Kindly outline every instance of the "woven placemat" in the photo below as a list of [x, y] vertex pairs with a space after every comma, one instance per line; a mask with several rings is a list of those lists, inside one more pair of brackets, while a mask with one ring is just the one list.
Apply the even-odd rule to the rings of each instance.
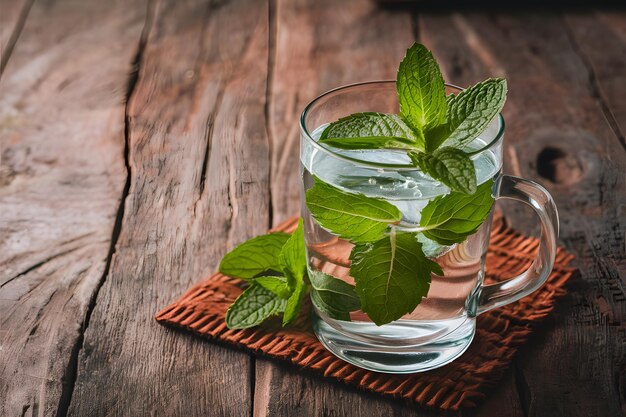
[[[389, 375], [364, 370], [338, 359], [324, 348], [316, 338], [311, 328], [308, 314], [301, 314], [294, 324], [287, 328], [281, 328], [278, 321], [269, 321], [256, 328], [244, 330], [229, 330], [224, 321], [227, 308], [241, 292], [241, 281], [217, 273], [193, 286], [179, 299], [156, 315], [157, 322], [191, 331], [199, 335], [237, 346], [255, 353], [290, 362], [318, 374], [386, 396], [408, 399], [427, 407], [455, 410], [475, 406], [501, 379], [518, 347], [528, 339], [534, 325], [546, 316], [553, 308], [556, 298], [566, 293], [562, 286], [576, 270], [567, 265], [574, 257], [559, 247], [556, 257], [555, 267], [547, 282], [541, 289], [517, 302], [478, 316], [476, 336], [469, 349], [455, 361], [441, 368], [423, 373], [404, 375]], [[486, 269], [486, 282], [492, 282], [511, 277], [527, 268], [532, 261], [539, 243], [537, 239], [524, 236], [512, 230], [501, 216], [496, 216], [492, 229]], [[297, 219], [293, 218], [274, 229], [290, 232], [295, 228]]]

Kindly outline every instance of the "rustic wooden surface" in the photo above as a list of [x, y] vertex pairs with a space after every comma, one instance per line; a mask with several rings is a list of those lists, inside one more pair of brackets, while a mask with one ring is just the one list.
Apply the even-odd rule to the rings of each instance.
[[[506, 171], [540, 181], [554, 194], [561, 213], [561, 243], [576, 254], [580, 273], [551, 318], [520, 353], [502, 383], [478, 409], [461, 413], [472, 416], [625, 416], [626, 410], [626, 13], [619, 10], [432, 10], [400, 5], [382, 8], [369, 0], [156, 0], [103, 2], [92, 0], [0, 0], [0, 416], [205, 416], [425, 416], [438, 414], [352, 390], [279, 364], [160, 327], [152, 319], [154, 313], [180, 295], [190, 284], [213, 271], [225, 251], [291, 216], [299, 207], [297, 118], [304, 105], [322, 91], [344, 83], [392, 77], [405, 49], [415, 38], [430, 47], [442, 65], [446, 79], [463, 86], [492, 75], [507, 76], [511, 90], [506, 109]], [[523, 231], [536, 231], [528, 210], [506, 205], [506, 212]]]

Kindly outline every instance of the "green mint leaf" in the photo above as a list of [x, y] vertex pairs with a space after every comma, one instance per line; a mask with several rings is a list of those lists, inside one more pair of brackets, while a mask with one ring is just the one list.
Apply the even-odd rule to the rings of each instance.
[[304, 281], [304, 277], [307, 272], [306, 250], [304, 239], [303, 219], [299, 218], [298, 226], [284, 246], [279, 256], [279, 260], [283, 273], [285, 274], [287, 286], [291, 293], [286, 304], [283, 317], [283, 326], [289, 324], [297, 317], [300, 310], [301, 301], [306, 291], [307, 287]]
[[311, 290], [311, 299], [312, 303], [317, 309], [325, 314], [331, 318], [337, 320], [347, 321], [351, 321], [349, 312], [339, 309], [332, 305], [325, 303], [320, 297], [319, 293], [315, 290]]
[[272, 233], [253, 238], [241, 244], [225, 255], [222, 260], [219, 267], [219, 272], [226, 275], [243, 279], [249, 280], [269, 270], [280, 271], [279, 255], [283, 246], [291, 235], [284, 233]]
[[400, 107], [400, 113], [415, 130], [424, 131], [441, 124], [445, 121], [446, 107], [445, 85], [439, 67], [432, 54], [427, 48], [420, 44], [416, 43], [408, 49], [405, 57], [400, 64], [397, 76], [396, 85]]
[[423, 136], [418, 132], [414, 132], [398, 115], [369, 112], [364, 113], [356, 113], [340, 119], [326, 127], [321, 136], [319, 142], [331, 146], [342, 149], [378, 149], [382, 148], [393, 149], [419, 149], [424, 150]]
[[463, 242], [467, 236], [475, 233], [488, 216], [494, 201], [492, 194], [493, 180], [490, 180], [477, 187], [476, 193], [470, 195], [458, 192], [452, 192], [445, 196], [439, 196], [428, 203], [421, 213], [420, 225], [423, 233], [426, 237], [443, 245], [450, 245]]
[[372, 242], [380, 239], [384, 234], [390, 224], [396, 224], [402, 219], [402, 214], [399, 209], [387, 201], [358, 194], [347, 193], [326, 183], [315, 177], [314, 186], [307, 191], [305, 196], [307, 208], [318, 223], [333, 234], [356, 243]]
[[[455, 147], [460, 147], [470, 142], [480, 135], [488, 126], [491, 121], [500, 113], [506, 100], [507, 88], [506, 79], [496, 78], [486, 80], [462, 91], [457, 95], [452, 97], [449, 102], [446, 117], [448, 136], [444, 137], [443, 143]], [[432, 141], [432, 138], [427, 138], [427, 141]], [[439, 137], [439, 143], [443, 138]]]
[[414, 310], [428, 292], [431, 278], [431, 272], [442, 274], [440, 267], [434, 262], [428, 259], [422, 251], [422, 247], [413, 234], [392, 231], [390, 235], [372, 244], [358, 245], [353, 248], [350, 257], [352, 262], [350, 272], [355, 280], [357, 293], [361, 302], [361, 309], [379, 326], [393, 321]]
[[461, 192], [467, 194], [473, 194], [476, 190], [476, 174], [474, 165], [469, 156], [461, 150], [450, 147], [446, 147], [435, 150], [433, 153], [424, 153], [410, 152], [409, 155], [413, 163], [430, 176], [448, 186], [451, 190]]
[[305, 294], [306, 294], [307, 286], [301, 277], [296, 283], [295, 287], [292, 294], [287, 301], [284, 312], [282, 325], [285, 326], [289, 324], [295, 320], [300, 312], [301, 302]]
[[306, 252], [304, 240], [303, 219], [300, 218], [296, 229], [284, 245], [279, 255], [279, 263], [282, 271], [287, 279], [287, 284], [291, 291], [295, 289], [298, 282], [301, 282], [307, 270]]
[[272, 292], [261, 286], [253, 282], [235, 301], [227, 310], [226, 319], [227, 326], [231, 329], [241, 329], [253, 327], [261, 323], [269, 317], [284, 311], [287, 301], [282, 299]]
[[280, 298], [287, 299], [289, 298], [292, 292], [287, 283], [287, 278], [280, 276], [262, 276], [254, 279], [254, 282], [269, 290], [280, 297]]
[[318, 309], [326, 314], [331, 318], [339, 320], [350, 321], [350, 317], [349, 313], [360, 309], [360, 301], [355, 291], [355, 287], [341, 280], [320, 271], [312, 271], [309, 275], [312, 288], [311, 293], [311, 298], [313, 303]]
[[381, 137], [360, 137], [358, 138], [331, 138], [319, 141], [320, 143], [341, 149], [353, 150], [366, 149], [394, 149], [403, 150], [423, 149], [423, 145], [419, 146], [415, 146], [415, 143], [408, 139], [403, 138]]

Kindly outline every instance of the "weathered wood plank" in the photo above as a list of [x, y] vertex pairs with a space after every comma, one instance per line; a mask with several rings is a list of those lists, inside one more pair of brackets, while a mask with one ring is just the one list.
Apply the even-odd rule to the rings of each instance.
[[11, 56], [0, 84], [0, 379], [0, 416], [38, 415], [53, 416], [70, 395], [75, 361], [75, 349], [81, 338], [84, 321], [106, 268], [112, 232], [126, 176], [123, 159], [125, 95], [128, 75], [145, 18], [145, 5], [138, 3], [130, 7], [124, 2], [104, 4], [96, 1], [59, 1], [54, 3], [34, 5]]
[[622, 13], [602, 14], [594, 13], [567, 15], [566, 22], [573, 46], [581, 57], [587, 68], [592, 91], [600, 105], [609, 123], [625, 149], [626, 149], [626, 141], [624, 137], [626, 130], [626, 101], [624, 97], [626, 93], [626, 33], [626, 14]]
[[[568, 29], [560, 15], [502, 14], [488, 16], [473, 14], [424, 17], [423, 28], [449, 72], [454, 72], [455, 63], [479, 59], [484, 67], [493, 71], [499, 70], [509, 79], [510, 93], [505, 112], [507, 124], [506, 170], [544, 183], [555, 197], [561, 213], [561, 239], [578, 257], [577, 262], [583, 277], [572, 284], [570, 293], [551, 317], [545, 331], [533, 338], [520, 355], [516, 378], [526, 415], [618, 415], [625, 408], [619, 392], [623, 392], [624, 324], [625, 294], [623, 281], [624, 271], [624, 230], [622, 209], [626, 196], [624, 188], [625, 154], [618, 137], [607, 121], [601, 104], [589, 83], [590, 75], [568, 33]], [[447, 45], [449, 41], [441, 27], [454, 27], [465, 34], [457, 39], [461, 47], [441, 48], [436, 45]], [[524, 228], [533, 223], [520, 210], [511, 208], [507, 214]], [[470, 80], [475, 71], [470, 69], [467, 75]]]
[[151, 31], [141, 54], [139, 76], [128, 107], [128, 160], [131, 178], [119, 239], [109, 274], [100, 292], [80, 354], [78, 374], [69, 414], [76, 416], [107, 415], [203, 415], [246, 416], [250, 414], [252, 399], [249, 355], [158, 326], [152, 316], [201, 277], [214, 271], [224, 252], [243, 240], [265, 232], [269, 222], [269, 146], [265, 128], [264, 98], [266, 93], [268, 20], [266, 2], [237, 0], [226, 2], [173, 0], [158, 2]]

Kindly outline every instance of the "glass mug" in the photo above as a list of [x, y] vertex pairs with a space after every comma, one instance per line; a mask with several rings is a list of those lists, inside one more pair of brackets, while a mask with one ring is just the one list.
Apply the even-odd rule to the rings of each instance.
[[[357, 366], [374, 371], [390, 373], [414, 373], [440, 367], [460, 356], [469, 346], [475, 333], [476, 315], [515, 301], [537, 290], [546, 280], [554, 264], [558, 231], [558, 215], [553, 199], [543, 187], [529, 180], [501, 174], [504, 121], [500, 115], [493, 120], [485, 131], [468, 146], [475, 166], [479, 185], [490, 179], [494, 180], [493, 195], [495, 199], [511, 199], [530, 205], [538, 215], [541, 225], [540, 247], [534, 261], [528, 270], [509, 280], [487, 285], [483, 283], [493, 210], [477, 231], [463, 242], [447, 248], [421, 237], [422, 247], [426, 255], [441, 266], [445, 276], [432, 275], [429, 292], [412, 312], [393, 322], [378, 327], [362, 311], [350, 312], [350, 321], [333, 319], [314, 306], [312, 316], [315, 333], [323, 345], [338, 357]], [[348, 193], [358, 193], [388, 201], [402, 211], [403, 218], [397, 228], [407, 232], [419, 225], [420, 212], [428, 202], [437, 196], [449, 193], [449, 189], [412, 166], [406, 154], [399, 151], [383, 151], [339, 150], [319, 144], [317, 140], [327, 124], [353, 113], [366, 112], [399, 113], [395, 81], [375, 81], [340, 87], [319, 96], [306, 107], [301, 116], [301, 172], [303, 188], [302, 215], [304, 222], [309, 276], [318, 270], [354, 285], [354, 279], [349, 275], [351, 243], [339, 238], [320, 226], [307, 209], [304, 193], [313, 186], [313, 176]], [[448, 84], [446, 94], [460, 92], [460, 88]]]

